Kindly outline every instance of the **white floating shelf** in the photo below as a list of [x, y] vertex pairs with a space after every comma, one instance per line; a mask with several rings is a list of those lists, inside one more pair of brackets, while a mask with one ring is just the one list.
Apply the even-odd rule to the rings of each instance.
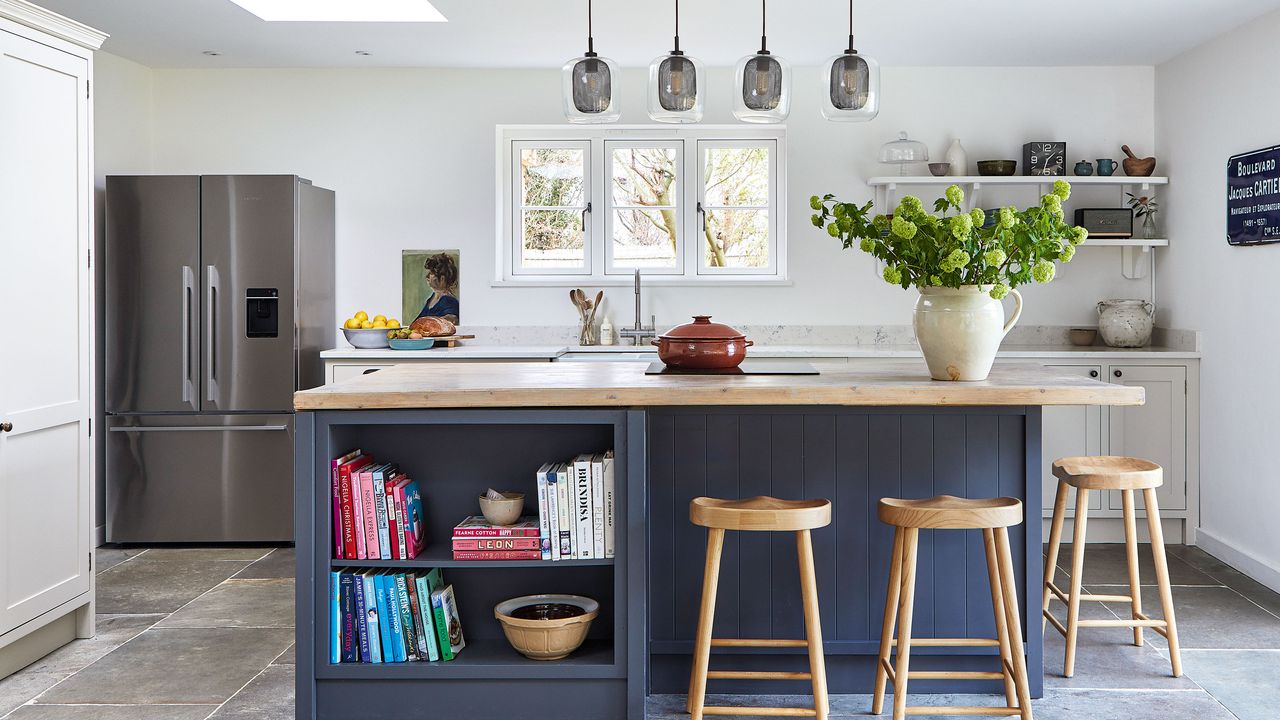
[[1073, 185], [1164, 185], [1168, 183], [1168, 178], [1159, 176], [1146, 177], [1114, 176], [1034, 176], [1014, 175], [1010, 176], [879, 176], [870, 178], [868, 182], [869, 186], [938, 185], [963, 184], [1002, 185], [1023, 185], [1027, 186], [1051, 184], [1058, 179], [1066, 180]]
[[1155, 238], [1149, 239], [1137, 237], [1127, 238], [1097, 238], [1089, 237], [1081, 247], [1083, 248], [1092, 247], [1166, 247], [1170, 244], [1168, 238]]

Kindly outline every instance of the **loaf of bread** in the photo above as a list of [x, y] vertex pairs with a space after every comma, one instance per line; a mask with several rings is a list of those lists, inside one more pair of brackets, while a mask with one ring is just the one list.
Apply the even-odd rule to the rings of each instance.
[[425, 337], [441, 337], [456, 335], [456, 326], [451, 322], [442, 318], [436, 317], [419, 317], [412, 322], [410, 328], [411, 330], [420, 334]]

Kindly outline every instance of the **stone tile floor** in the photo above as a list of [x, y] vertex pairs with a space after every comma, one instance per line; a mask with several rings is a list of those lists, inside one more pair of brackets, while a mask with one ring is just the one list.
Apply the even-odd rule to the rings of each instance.
[[[0, 718], [26, 720], [286, 720], [293, 717], [293, 550], [266, 548], [97, 549], [98, 636], [74, 642], [0, 682]], [[1046, 635], [1046, 694], [1033, 705], [1037, 719], [1203, 720], [1275, 720], [1280, 710], [1280, 596], [1196, 548], [1170, 547], [1171, 574], [1183, 648], [1184, 678], [1170, 678], [1166, 645], [1158, 635], [1147, 631], [1144, 647], [1133, 647], [1130, 629], [1082, 629], [1075, 678], [1061, 678], [1063, 640], [1051, 628]], [[1112, 594], [1127, 593], [1123, 545], [1090, 546], [1086, 561], [1086, 591]], [[683, 696], [654, 696], [650, 702], [650, 717], [671, 720], [686, 718]], [[833, 696], [832, 717], [867, 716], [871, 699], [868, 695]], [[911, 703], [973, 705], [1002, 702], [998, 696], [917, 696]], [[804, 705], [804, 697], [756, 698], [714, 696], [715, 703]], [[1128, 607], [1090, 603], [1084, 610], [1094, 617], [1120, 616]], [[1157, 616], [1159, 605], [1155, 587], [1143, 587], [1144, 609]], [[1143, 566], [1143, 581], [1153, 578], [1149, 564]], [[1066, 547], [1059, 566], [1070, 564]]]

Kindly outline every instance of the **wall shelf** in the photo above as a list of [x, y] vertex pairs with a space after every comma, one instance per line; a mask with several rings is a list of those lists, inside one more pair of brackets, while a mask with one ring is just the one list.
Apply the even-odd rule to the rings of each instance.
[[880, 176], [869, 178], [868, 183], [871, 187], [890, 186], [929, 185], [1005, 185], [1020, 186], [1051, 185], [1055, 180], [1062, 179], [1076, 185], [1118, 186], [1137, 185], [1146, 188], [1153, 185], [1164, 185], [1168, 183], [1168, 178], [1163, 176], [1139, 177], [1121, 176], [1013, 176]]

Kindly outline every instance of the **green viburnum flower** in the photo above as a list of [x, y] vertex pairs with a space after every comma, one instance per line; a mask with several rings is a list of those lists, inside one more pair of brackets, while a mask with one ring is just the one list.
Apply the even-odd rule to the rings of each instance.
[[1059, 198], [1061, 201], [1065, 201], [1069, 199], [1071, 194], [1071, 186], [1067, 181], [1060, 179], [1055, 181], [1053, 185], [1052, 194]]
[[997, 300], [1001, 300], [1009, 294], [1010, 288], [1006, 285], [1002, 283], [993, 286], [989, 293], [992, 298]]
[[937, 275], [932, 275], [930, 278], [930, 284], [934, 286], [941, 286], [942, 282], [941, 278]]
[[1061, 248], [1060, 255], [1060, 259], [1065, 263], [1069, 263], [1076, 253], [1076, 247], [1073, 245], [1068, 243]]
[[844, 218], [847, 214], [847, 210], [845, 204], [839, 203], [834, 206], [833, 211], [834, 216], [838, 218]]
[[1007, 258], [1006, 252], [999, 248], [986, 251], [983, 256], [987, 265], [993, 267], [998, 267], [1004, 263]]
[[969, 214], [971, 218], [974, 227], [982, 227], [986, 220], [986, 216], [984, 210], [977, 208], [973, 208]]
[[964, 267], [970, 262], [971, 256], [965, 251], [961, 249], [956, 249], [950, 252], [938, 265], [944, 272], [951, 272], [956, 271]]
[[905, 214], [915, 214], [923, 211], [923, 205], [920, 199], [911, 195], [904, 195], [900, 201], [897, 212]]
[[1004, 207], [999, 210], [998, 226], [1002, 229], [1009, 229], [1016, 223], [1016, 210], [1012, 207]]
[[964, 201], [964, 194], [959, 186], [954, 184], [947, 187], [945, 191], [945, 198], [951, 203], [956, 206], [961, 205]]
[[821, 199], [816, 195], [810, 197], [809, 203], [810, 207], [814, 210], [821, 210], [823, 205]]
[[871, 238], [863, 238], [860, 242], [859, 246], [861, 250], [868, 253], [872, 253], [875, 247], [875, 241]]
[[958, 239], [962, 239], [972, 231], [973, 227], [973, 220], [968, 214], [962, 214], [951, 218], [950, 225], [951, 234]]
[[1042, 284], [1051, 282], [1055, 278], [1056, 271], [1053, 261], [1047, 260], [1041, 260], [1034, 265], [1032, 269], [1032, 276], [1035, 281]]
[[822, 227], [823, 221], [821, 215], [817, 214], [813, 214], [811, 217], [812, 224], [816, 227]]
[[833, 237], [838, 237], [840, 233], [840, 229], [838, 224], [835, 222], [833, 222], [827, 226], [828, 234]]
[[890, 224], [890, 220], [889, 217], [883, 214], [877, 214], [872, 221], [872, 225], [877, 229], [883, 231], [889, 228]]
[[846, 216], [838, 219], [836, 223], [842, 233], [846, 233], [852, 230], [853, 224], [852, 218]]
[[1078, 245], [1083, 243], [1088, 237], [1088, 230], [1082, 227], [1073, 227], [1070, 231], [1071, 235], [1070, 242], [1073, 245]]
[[901, 283], [902, 277], [901, 273], [895, 266], [886, 266], [883, 272], [883, 279], [888, 283], [896, 285]]
[[1041, 206], [1060, 219], [1063, 217], [1062, 201], [1058, 195], [1053, 194], [1049, 194], [1042, 197]]
[[912, 239], [916, 234], [918, 229], [916, 225], [900, 216], [895, 216], [891, 222], [892, 232], [896, 235], [905, 239]]

